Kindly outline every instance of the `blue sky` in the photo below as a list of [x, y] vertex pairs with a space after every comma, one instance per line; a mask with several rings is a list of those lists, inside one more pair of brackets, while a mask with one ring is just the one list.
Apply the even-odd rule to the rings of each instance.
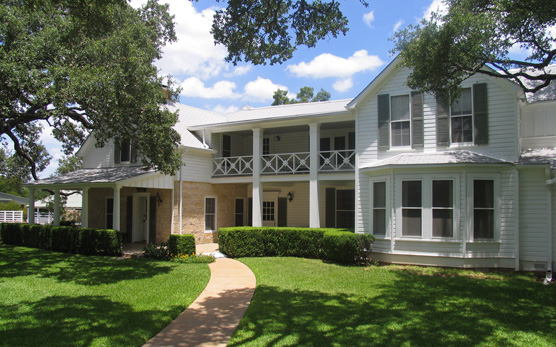
[[[224, 5], [215, 1], [201, 0], [194, 2], [186, 0], [159, 0], [170, 4], [170, 10], [175, 16], [178, 41], [164, 48], [164, 57], [156, 63], [162, 75], [171, 74], [183, 88], [179, 102], [192, 106], [222, 113], [234, 111], [245, 105], [256, 107], [269, 106], [272, 102], [272, 95], [276, 89], [287, 89], [293, 98], [302, 86], [314, 87], [315, 93], [322, 88], [330, 92], [332, 99], [346, 99], [355, 97], [393, 58], [389, 53], [394, 43], [389, 41], [396, 29], [417, 23], [442, 5], [441, 0], [369, 0], [369, 7], [364, 7], [358, 0], [341, 0], [340, 7], [349, 20], [349, 30], [346, 36], [326, 39], [318, 43], [315, 48], [299, 47], [292, 59], [281, 65], [256, 66], [244, 63], [235, 66], [225, 62], [226, 50], [223, 46], [215, 46], [210, 31], [214, 10]], [[52, 136], [51, 129], [45, 128], [42, 140], [53, 157], [50, 166], [40, 174], [42, 178], [50, 176], [55, 170], [62, 155], [60, 145]], [[132, 6], [138, 6], [146, 0], [132, 0]]]

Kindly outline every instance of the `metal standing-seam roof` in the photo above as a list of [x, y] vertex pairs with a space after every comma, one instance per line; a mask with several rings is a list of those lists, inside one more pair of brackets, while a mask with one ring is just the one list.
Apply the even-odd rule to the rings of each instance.
[[528, 149], [521, 152], [518, 164], [523, 165], [550, 165], [550, 169], [556, 169], [556, 148], [539, 148], [535, 149]]
[[386, 159], [375, 162], [362, 168], [363, 170], [368, 169], [374, 169], [392, 166], [404, 166], [433, 165], [473, 164], [512, 164], [510, 162], [494, 158], [470, 151], [462, 150], [457, 151], [451, 151], [427, 153], [402, 153]]
[[73, 184], [92, 184], [113, 183], [127, 179], [155, 172], [155, 170], [147, 170], [143, 167], [139, 166], [133, 166], [129, 167], [124, 167], [100, 168], [81, 169], [59, 176], [55, 176], [27, 183], [26, 186], [54, 185]]

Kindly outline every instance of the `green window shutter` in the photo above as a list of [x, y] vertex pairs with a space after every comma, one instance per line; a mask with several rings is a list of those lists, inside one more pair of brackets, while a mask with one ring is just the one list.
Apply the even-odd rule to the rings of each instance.
[[326, 188], [325, 205], [326, 205], [325, 210], [325, 226], [328, 228], [336, 228], [336, 219], [335, 221], [336, 213], [336, 194], [335, 188]]
[[475, 144], [479, 145], [483, 145], [488, 144], [489, 138], [488, 140], [489, 135], [488, 114], [487, 91], [487, 83], [481, 83], [473, 85], [473, 100], [474, 116], [473, 114], [474, 122], [474, 140]]
[[157, 203], [157, 198], [151, 195], [149, 203], [150, 204], [149, 209], [149, 243], [153, 243], [163, 241], [161, 240], [156, 240], [156, 229], [157, 223], [156, 219]]
[[437, 113], [436, 120], [436, 127], [437, 147], [448, 147], [450, 144], [450, 119], [446, 108], [441, 101], [437, 97], [436, 104], [436, 109]]
[[132, 229], [133, 207], [133, 198], [132, 196], [128, 196], [126, 200], [126, 231], [124, 235], [123, 233], [123, 241], [129, 243], [133, 242], [132, 241]]
[[114, 144], [114, 163], [116, 164], [120, 164], [121, 152], [120, 142], [119, 141], [115, 141]]
[[283, 197], [279, 197], [278, 200], [278, 223], [278, 227], [287, 227], [287, 198]]
[[383, 94], [377, 96], [378, 106], [378, 146], [379, 150], [388, 150], [390, 141], [390, 98], [389, 94]]
[[424, 132], [423, 97], [423, 93], [419, 92], [411, 92], [411, 110], [412, 132], [412, 148], [424, 148]]

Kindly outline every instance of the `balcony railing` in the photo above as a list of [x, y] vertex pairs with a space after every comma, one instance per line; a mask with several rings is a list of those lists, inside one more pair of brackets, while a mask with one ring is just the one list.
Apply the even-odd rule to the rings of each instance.
[[355, 152], [352, 150], [341, 150], [339, 151], [321, 151], [319, 154], [320, 159], [319, 168], [319, 172], [326, 172], [349, 171], [355, 171]]
[[253, 156], [239, 156], [237, 157], [230, 157], [214, 158], [213, 161], [215, 168], [213, 172], [213, 176], [226, 176], [249, 175], [253, 174]]
[[[299, 153], [269, 154], [261, 156], [261, 175], [267, 175], [292, 174], [307, 174], [310, 170], [310, 152], [301, 152]], [[214, 167], [213, 176], [219, 177], [228, 176], [249, 176], [253, 174], [253, 156], [239, 156], [235, 157], [222, 157], [213, 159]], [[355, 155], [353, 150], [342, 150], [338, 151], [321, 151], [319, 154], [319, 172], [349, 172], [355, 170]]]

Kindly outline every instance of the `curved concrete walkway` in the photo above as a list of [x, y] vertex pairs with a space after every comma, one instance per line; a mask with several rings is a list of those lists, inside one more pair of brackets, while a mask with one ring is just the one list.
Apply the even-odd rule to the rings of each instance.
[[226, 346], [244, 314], [253, 296], [256, 285], [255, 276], [249, 268], [241, 262], [227, 258], [217, 258], [215, 262], [210, 264], [211, 277], [207, 286], [197, 299], [179, 316], [169, 325], [145, 344], [144, 347], [165, 346]]

